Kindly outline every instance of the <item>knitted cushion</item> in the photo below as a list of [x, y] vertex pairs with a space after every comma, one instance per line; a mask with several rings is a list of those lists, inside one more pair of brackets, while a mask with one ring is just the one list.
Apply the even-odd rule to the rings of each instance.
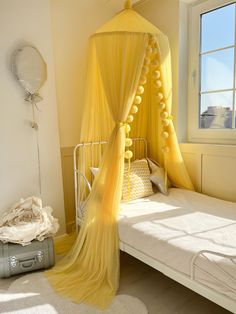
[[[131, 163], [130, 168], [130, 172], [129, 174], [128, 167], [128, 163], [125, 164], [124, 178], [123, 185], [123, 189], [122, 193], [123, 197], [123, 201], [127, 201], [145, 197], [149, 196], [153, 194], [153, 190], [151, 181], [150, 180], [150, 172], [147, 160], [145, 159], [140, 159], [142, 160], [137, 160]], [[130, 188], [129, 185], [129, 179], [130, 181]]]

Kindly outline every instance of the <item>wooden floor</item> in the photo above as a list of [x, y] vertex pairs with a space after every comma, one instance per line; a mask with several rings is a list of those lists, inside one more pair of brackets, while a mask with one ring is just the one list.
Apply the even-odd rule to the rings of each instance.
[[[122, 252], [121, 255], [121, 275], [120, 288], [118, 292], [120, 294], [126, 294], [134, 296], [143, 301], [146, 305], [150, 314], [229, 314], [229, 312], [188, 289], [165, 276], [161, 273], [132, 257]], [[7, 279], [0, 279], [0, 289], [7, 289], [12, 282], [20, 276], [18, 276]]]
[[134, 296], [143, 301], [146, 305], [150, 314], [229, 314], [230, 312], [220, 307], [181, 285], [145, 264], [122, 252], [121, 255], [121, 278], [119, 294], [126, 294]]

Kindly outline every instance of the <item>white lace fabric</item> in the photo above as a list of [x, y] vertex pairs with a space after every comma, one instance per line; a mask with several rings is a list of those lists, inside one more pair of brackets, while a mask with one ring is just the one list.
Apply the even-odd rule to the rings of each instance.
[[0, 218], [0, 241], [5, 243], [10, 242], [19, 244], [26, 245], [30, 244], [32, 240], [36, 239], [40, 241], [44, 240], [45, 238], [53, 235], [57, 232], [59, 228], [59, 224], [57, 219], [52, 216], [53, 209], [49, 206], [43, 207], [42, 204], [42, 200], [39, 198], [33, 196], [25, 199], [22, 199], [3, 214]]

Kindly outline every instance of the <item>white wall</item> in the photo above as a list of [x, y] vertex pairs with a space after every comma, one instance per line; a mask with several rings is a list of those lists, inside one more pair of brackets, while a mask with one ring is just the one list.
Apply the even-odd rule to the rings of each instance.
[[87, 50], [89, 38], [95, 31], [107, 21], [112, 18], [120, 7], [120, 1], [116, 1], [109, 2], [105, 0], [69, 0], [51, 0], [52, 4], [52, 19], [54, 43], [54, 48], [56, 71], [56, 82], [59, 118], [61, 147], [74, 146], [79, 142], [80, 125], [80, 121], [83, 109], [83, 100], [85, 84], [87, 55]]
[[235, 183], [236, 171], [236, 146], [232, 145], [201, 144], [191, 143], [181, 144], [181, 150], [188, 170], [195, 187], [197, 191], [201, 192], [208, 195], [230, 201], [236, 202], [236, 187]]
[[65, 229], [63, 191], [62, 183], [58, 128], [56, 100], [55, 95], [54, 63], [52, 49], [50, 4], [50, 0], [0, 0], [0, 114], [0, 213], [2, 212], [21, 197], [26, 197], [32, 195], [38, 195], [39, 190], [38, 181], [37, 156], [35, 132], [30, 126], [30, 122], [32, 118], [32, 113], [30, 104], [24, 101], [24, 91], [15, 79], [11, 73], [10, 64], [11, 55], [13, 51], [19, 44], [26, 43], [30, 43], [34, 45], [39, 49], [47, 64], [48, 68], [48, 79], [44, 86], [40, 92], [44, 99], [39, 105], [41, 112], [37, 113], [39, 125], [39, 142], [41, 155], [42, 193], [42, 197], [44, 205], [51, 205], [54, 209], [54, 215], [59, 218], [61, 226], [60, 232], [64, 233]]

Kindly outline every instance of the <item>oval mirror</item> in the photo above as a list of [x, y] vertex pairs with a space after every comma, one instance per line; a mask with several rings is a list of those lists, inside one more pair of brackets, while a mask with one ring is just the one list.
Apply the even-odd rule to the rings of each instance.
[[47, 79], [47, 66], [44, 60], [39, 51], [35, 47], [27, 45], [17, 49], [14, 53], [13, 56], [12, 70], [18, 80], [28, 94], [33, 94], [37, 93]]

